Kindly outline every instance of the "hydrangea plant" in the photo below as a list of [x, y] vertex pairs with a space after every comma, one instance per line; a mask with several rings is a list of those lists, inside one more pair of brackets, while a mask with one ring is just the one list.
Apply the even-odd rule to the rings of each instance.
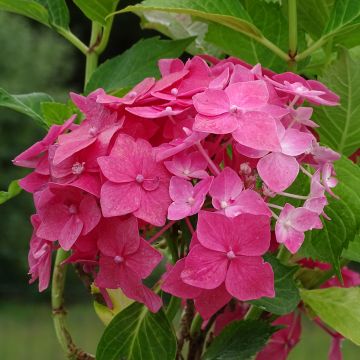
[[[328, 357], [333, 360], [341, 360], [341, 343], [345, 337], [360, 345], [360, 276], [349, 263], [360, 261], [359, 240], [359, 169], [356, 163], [359, 144], [359, 60], [355, 33], [360, 25], [360, 4], [357, 0], [305, 2], [215, 0], [150, 0], [116, 11], [119, 1], [73, 0], [92, 22], [91, 42], [87, 46], [69, 30], [69, 11], [64, 0], [32, 1], [0, 1], [0, 9], [20, 13], [52, 27], [86, 55], [85, 94], [70, 93], [71, 103], [59, 104], [43, 94], [11, 95], [2, 90], [1, 105], [26, 113], [47, 128], [47, 135], [13, 159], [14, 165], [28, 168], [32, 171], [1, 194], [1, 202], [9, 199], [22, 189], [32, 194], [36, 211], [31, 220], [34, 230], [30, 241], [29, 264], [30, 283], [37, 281], [41, 292], [51, 284], [53, 314], [56, 334], [68, 357], [78, 359], [94, 359], [74, 344], [66, 327], [63, 295], [66, 267], [74, 266], [85, 283], [90, 284], [96, 312], [107, 326], [97, 348], [96, 359], [120, 359], [284, 359], [301, 338], [301, 317], [308, 316], [334, 339]], [[114, 16], [129, 10], [141, 16], [143, 26], [159, 30], [173, 40], [148, 39], [141, 41], [126, 52], [97, 66], [99, 56], [107, 46]], [[313, 13], [327, 14], [314, 22]], [[179, 58], [183, 51], [193, 55]]]

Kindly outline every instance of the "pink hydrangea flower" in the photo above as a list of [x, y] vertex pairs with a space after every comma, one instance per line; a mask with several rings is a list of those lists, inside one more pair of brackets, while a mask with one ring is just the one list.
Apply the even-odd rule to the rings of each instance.
[[212, 203], [215, 208], [229, 217], [234, 217], [242, 213], [247, 213], [257, 215], [262, 215], [271, 216], [271, 213], [264, 201], [259, 194], [252, 190], [243, 190], [243, 182], [235, 171], [228, 167], [227, 167], [214, 179], [209, 192], [212, 198]]
[[34, 229], [32, 237], [30, 241], [30, 248], [28, 256], [29, 269], [29, 273], [31, 276], [30, 283], [32, 283], [38, 279], [39, 279], [39, 291], [42, 292], [48, 287], [50, 279], [51, 271], [51, 265], [52, 251], [53, 247], [51, 242], [41, 238], [36, 235], [38, 229], [40, 225], [41, 221], [38, 215], [34, 215], [30, 218]]
[[272, 325], [286, 326], [283, 328], [276, 332], [270, 339], [268, 343], [264, 349], [256, 355], [256, 360], [286, 360], [290, 352], [296, 345], [300, 341], [301, 331], [301, 316], [294, 313], [282, 316], [273, 322]]
[[312, 211], [318, 214], [319, 215], [323, 213], [323, 209], [328, 203], [327, 199], [325, 195], [325, 189], [323, 185], [321, 184], [320, 179], [320, 170], [317, 170], [313, 175], [311, 179], [311, 182], [309, 198], [304, 202], [303, 207]]
[[304, 240], [304, 232], [315, 228], [320, 229], [322, 228], [322, 224], [319, 218], [318, 214], [303, 207], [296, 208], [290, 204], [287, 203], [281, 212], [279, 218], [276, 223], [275, 230], [277, 242], [284, 244], [287, 249], [293, 254], [295, 254], [301, 246]]
[[274, 286], [274, 276], [271, 266], [260, 257], [268, 250], [270, 243], [270, 226], [268, 217], [246, 214], [242, 214], [231, 220], [221, 214], [201, 211], [198, 218], [197, 233], [199, 244], [194, 246], [186, 258], [184, 270], [181, 275], [184, 282], [190, 285], [206, 289], [214, 289], [224, 283], [227, 290], [230, 294], [240, 300], [247, 300], [256, 299], [264, 296], [275, 297]]
[[321, 83], [315, 80], [306, 80], [300, 76], [290, 72], [286, 72], [286, 73], [274, 75], [272, 79], [268, 78], [266, 79], [274, 85], [275, 89], [279, 90], [285, 93], [291, 94], [300, 98], [300, 99], [307, 100], [312, 103], [319, 105], [336, 106], [339, 102], [339, 97], [325, 86]]
[[121, 288], [125, 295], [130, 298], [145, 304], [152, 312], [158, 311], [162, 304], [160, 297], [154, 293], [142, 283], [142, 279], [148, 277], [161, 260], [162, 257], [160, 253], [149, 245], [146, 241], [139, 237], [138, 224], [135, 217], [131, 216], [127, 218], [115, 218], [107, 219], [102, 222], [98, 245], [100, 251], [99, 264], [99, 272], [95, 280], [95, 284], [99, 287], [112, 289]]
[[37, 211], [41, 220], [41, 222], [37, 230], [36, 235], [41, 238], [51, 241], [59, 241], [60, 246], [65, 250], [69, 250], [73, 245], [80, 235], [87, 235], [99, 223], [101, 216], [100, 209], [94, 196], [84, 193], [80, 190], [69, 186], [58, 186], [52, 185], [50, 189], [46, 189], [39, 194], [36, 204]]
[[116, 140], [109, 156], [101, 157], [98, 159], [99, 165], [103, 174], [107, 179], [104, 183], [101, 190], [101, 206], [104, 217], [118, 216], [128, 214], [132, 214], [141, 219], [157, 226], [165, 225], [167, 209], [171, 202], [168, 189], [169, 187], [170, 175], [162, 163], [156, 163], [154, 150], [147, 141], [141, 139], [135, 140], [128, 135], [120, 134]]
[[205, 158], [197, 151], [189, 153], [191, 154], [181, 153], [176, 155], [169, 161], [164, 161], [164, 164], [168, 171], [177, 176], [189, 180], [192, 178], [196, 178], [201, 179], [206, 177], [209, 175], [206, 171], [208, 164]]
[[213, 177], [208, 177], [202, 180], [193, 186], [191, 182], [181, 178], [174, 176], [170, 179], [169, 193], [170, 191], [170, 196], [173, 201], [170, 205], [168, 209], [168, 216], [167, 216], [169, 220], [178, 220], [198, 213], [201, 208], [202, 207], [212, 182]]

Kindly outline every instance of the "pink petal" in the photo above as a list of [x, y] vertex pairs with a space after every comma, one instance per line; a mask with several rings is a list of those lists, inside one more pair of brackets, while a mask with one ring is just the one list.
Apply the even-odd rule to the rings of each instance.
[[281, 145], [282, 153], [292, 156], [297, 156], [305, 152], [310, 149], [314, 138], [312, 134], [307, 133], [294, 129], [287, 129], [284, 136], [281, 140]]
[[79, 212], [78, 216], [82, 221], [84, 225], [83, 231], [83, 235], [85, 235], [89, 233], [99, 222], [101, 218], [101, 213], [96, 200], [93, 196], [85, 195], [79, 206]]
[[201, 245], [195, 245], [186, 258], [185, 264], [185, 268], [181, 274], [181, 277], [184, 282], [190, 285], [205, 289], [213, 289], [219, 286], [225, 280], [228, 260], [225, 254], [205, 248]]
[[171, 220], [179, 220], [191, 215], [191, 207], [188, 203], [184, 202], [174, 202], [172, 203], [171, 203], [168, 209], [167, 219]]
[[259, 160], [257, 167], [258, 172], [261, 178], [265, 183], [272, 191], [279, 192], [283, 191], [287, 188], [293, 183], [297, 176], [299, 171], [299, 165], [296, 159], [293, 157], [279, 153], [270, 153]]
[[69, 219], [64, 226], [60, 232], [58, 236], [58, 239], [59, 243], [64, 250], [69, 250], [73, 245], [80, 235], [83, 229], [83, 223], [77, 215], [72, 215]]
[[140, 239], [140, 243], [139, 247], [136, 252], [126, 257], [126, 265], [130, 268], [142, 279], [143, 279], [149, 276], [157, 265], [161, 262], [162, 256], [160, 252], [155, 249], [143, 239]]
[[226, 289], [224, 283], [218, 287], [214, 289], [210, 290], [202, 290], [200, 294], [194, 299], [195, 307], [196, 309], [204, 320], [208, 319], [230, 301], [232, 297]]
[[227, 289], [231, 295], [242, 301], [254, 300], [263, 297], [275, 297], [274, 282], [274, 275], [271, 266], [260, 257], [249, 257], [241, 256], [231, 260], [227, 274], [225, 284]]
[[164, 277], [164, 281], [161, 287], [163, 291], [164, 291], [180, 298], [191, 299], [197, 297], [201, 293], [202, 289], [186, 284], [181, 278], [181, 273], [184, 269], [185, 265], [185, 258], [178, 260], [171, 270], [166, 273]]
[[169, 192], [171, 198], [173, 201], [186, 202], [189, 198], [193, 196], [193, 188], [192, 183], [181, 178], [174, 176], [170, 179]]
[[299, 231], [302, 232], [309, 230], [315, 227], [320, 222], [318, 214], [312, 211], [302, 207], [300, 207], [295, 209], [291, 212], [290, 218], [291, 224], [294, 229]]
[[198, 113], [207, 117], [211, 117], [224, 114], [229, 112], [230, 106], [228, 97], [224, 91], [220, 90], [209, 89], [201, 93], [193, 96], [193, 101], [195, 109]]
[[234, 205], [237, 211], [241, 213], [246, 213], [256, 215], [260, 215], [271, 216], [271, 212], [262, 197], [256, 192], [247, 188], [246, 190], [242, 191], [240, 195], [236, 199]]
[[240, 144], [256, 150], [277, 151], [281, 150], [278, 135], [276, 122], [275, 118], [265, 112], [255, 111], [243, 113], [238, 119], [238, 129], [232, 133], [235, 140]]
[[195, 122], [193, 126], [193, 130], [203, 132], [218, 134], [224, 134], [231, 133], [238, 128], [238, 122], [236, 116], [230, 113], [225, 113], [220, 115], [214, 116], [209, 116], [205, 115], [197, 114], [195, 118]]
[[101, 171], [106, 178], [111, 181], [117, 183], [124, 183], [134, 181], [136, 177], [137, 173], [136, 164], [133, 163], [131, 157], [128, 157], [127, 159], [110, 156], [107, 156], [98, 158], [98, 163], [100, 167]]
[[100, 200], [102, 212], [104, 217], [119, 216], [131, 213], [139, 209], [141, 200], [141, 189], [137, 183], [131, 183], [117, 184], [107, 181], [102, 187], [101, 192], [101, 196]]

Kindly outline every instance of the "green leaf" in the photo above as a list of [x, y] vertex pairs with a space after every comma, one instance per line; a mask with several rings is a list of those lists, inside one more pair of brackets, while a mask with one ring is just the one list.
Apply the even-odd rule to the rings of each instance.
[[114, 91], [121, 88], [133, 86], [145, 78], [151, 76], [158, 76], [159, 72], [157, 64], [159, 59], [164, 58], [171, 58], [180, 56], [183, 51], [190, 43], [194, 39], [185, 39], [173, 41], [167, 40], [161, 40], [156, 37], [144, 40], [141, 40], [129, 49], [120, 55], [108, 60], [98, 67], [92, 76], [86, 87], [86, 93], [90, 92], [100, 87], [104, 88], [107, 91]]
[[237, 31], [251, 35], [251, 36], [261, 38], [262, 36], [261, 32], [252, 24], [251, 19], [246, 11], [238, 0], [201, 0], [197, 1], [191, 0], [146, 0], [137, 5], [127, 7], [117, 12], [120, 13], [131, 11], [136, 13], [145, 11], [154, 10], [169, 12], [188, 14], [203, 19], [207, 20], [227, 26]]
[[270, 298], [264, 297], [258, 300], [252, 301], [250, 302], [259, 308], [278, 315], [283, 315], [292, 312], [297, 306], [300, 301], [300, 298], [298, 289], [293, 278], [294, 274], [298, 269], [297, 267], [289, 267], [282, 264], [273, 255], [267, 255], [263, 258], [272, 265], [275, 277], [275, 288], [276, 298]]
[[252, 358], [255, 354], [263, 348], [270, 337], [277, 329], [269, 324], [259, 320], [245, 320], [241, 321], [233, 321], [230, 325], [226, 326], [219, 336], [216, 337], [210, 346], [206, 351], [202, 359], [205, 360], [244, 360]]
[[326, 220], [323, 221], [324, 228], [319, 230], [313, 230], [306, 233], [306, 239], [300, 250], [300, 254], [306, 257], [310, 257], [317, 260], [331, 263], [339, 277], [340, 271], [340, 267], [339, 262], [342, 252], [355, 237], [359, 231], [360, 225], [360, 168], [346, 158], [342, 158], [335, 163], [335, 168], [339, 182], [334, 191], [341, 199], [329, 198], [329, 205], [323, 210], [331, 219], [330, 221]]
[[330, 15], [334, 0], [302, 0], [298, 5], [298, 22], [300, 27], [311, 35], [315, 39], [319, 38], [324, 31], [325, 27], [329, 20]]
[[68, 29], [70, 20], [69, 11], [67, 6], [65, 0], [43, 0], [42, 2], [44, 3], [48, 10], [49, 14], [50, 22], [52, 26]]
[[300, 290], [301, 297], [305, 304], [310, 307], [315, 314], [325, 323], [333, 328], [345, 337], [349, 339], [359, 346], [360, 344], [360, 287], [345, 288], [333, 287], [331, 288], [312, 290]]
[[73, 109], [66, 104], [65, 104], [54, 102], [42, 102], [41, 105], [41, 110], [45, 123], [49, 126], [53, 125], [54, 124], [62, 124], [73, 115]]
[[360, 234], [358, 233], [355, 237], [355, 239], [349, 243], [349, 245], [347, 249], [344, 249], [342, 256], [347, 259], [350, 260], [355, 261], [360, 263]]
[[49, 15], [47, 9], [43, 6], [38, 1], [32, 0], [0, 0], [0, 10], [2, 10], [19, 14], [33, 19], [45, 25], [49, 26]]
[[328, 23], [325, 29], [324, 28], [323, 36], [328, 37], [340, 34], [347, 31], [352, 27], [360, 24], [360, 1], [356, 0], [336, 0]]
[[162, 310], [157, 313], [151, 313], [142, 304], [134, 303], [119, 313], [109, 324], [100, 340], [97, 350], [96, 357], [97, 360], [117, 360], [121, 359], [132, 360], [138, 360], [142, 359], [147, 360], [155, 359], [168, 360], [174, 360], [176, 355], [177, 343], [174, 331], [168, 319]]
[[14, 197], [18, 195], [22, 190], [19, 185], [17, 180], [14, 180], [9, 184], [8, 189], [7, 191], [0, 191], [0, 205], [4, 203]]
[[142, 28], [156, 30], [164, 34], [174, 40], [195, 37], [197, 38], [186, 48], [186, 51], [193, 55], [198, 54], [207, 54], [219, 57], [222, 53], [219, 48], [212, 44], [211, 44], [204, 40], [206, 34], [208, 30], [208, 24], [197, 19], [193, 19], [190, 15], [185, 14], [167, 13], [159, 11], [145, 11], [141, 13], [141, 24]]
[[106, 17], [115, 10], [119, 0], [73, 0], [74, 2], [88, 18], [101, 24], [104, 25], [106, 24]]
[[[227, 54], [238, 57], [252, 64], [256, 64], [260, 62], [264, 67], [268, 67], [275, 71], [285, 71], [287, 67], [286, 62], [273, 53], [267, 48], [258, 42], [228, 27], [217, 24], [210, 24], [208, 33], [205, 38], [208, 42], [213, 43]], [[267, 4], [264, 2], [246, 1], [247, 9], [254, 22], [266, 37], [281, 49], [287, 49], [288, 45], [288, 25], [287, 21], [283, 16], [278, 5], [274, 4]]]
[[340, 106], [332, 107], [326, 107], [324, 106], [315, 108], [313, 118], [320, 126], [318, 130], [321, 142], [327, 145], [345, 155], [350, 155], [360, 147], [360, 58], [355, 59], [350, 56], [348, 50], [341, 48], [339, 52], [339, 57], [324, 73], [324, 75], [319, 80], [340, 96]]
[[33, 93], [21, 95], [12, 95], [5, 91], [4, 89], [0, 88], [0, 106], [6, 107], [24, 114], [32, 118], [36, 121], [41, 125], [44, 126], [45, 122], [41, 114], [41, 102], [50, 102], [54, 100], [48, 95], [44, 93]]

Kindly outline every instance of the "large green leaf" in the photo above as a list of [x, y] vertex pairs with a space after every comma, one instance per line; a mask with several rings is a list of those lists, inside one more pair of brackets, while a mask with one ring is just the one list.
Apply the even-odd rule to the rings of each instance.
[[138, 303], [134, 303], [123, 310], [111, 321], [100, 340], [97, 350], [96, 357], [97, 360], [117, 360], [121, 359], [132, 360], [175, 360], [177, 344], [173, 328], [162, 310], [155, 314], [148, 311], [146, 307]]
[[104, 25], [106, 24], [106, 17], [115, 10], [119, 0], [73, 0], [74, 2], [82, 11], [88, 18], [101, 24]]
[[43, 0], [42, 3], [44, 3], [48, 10], [50, 22], [52, 26], [68, 29], [70, 20], [69, 11], [67, 6], [65, 0]]
[[300, 290], [301, 297], [305, 304], [310, 307], [323, 322], [332, 327], [341, 334], [355, 343], [360, 346], [360, 288], [356, 287], [350, 288], [346, 288], [332, 287], [332, 288], [313, 290]]
[[289, 313], [295, 309], [300, 301], [299, 292], [293, 278], [294, 274], [297, 270], [297, 267], [289, 267], [282, 264], [274, 256], [268, 255], [263, 258], [271, 264], [275, 277], [275, 288], [276, 298], [268, 298], [264, 297], [258, 300], [251, 301], [251, 303], [265, 310], [278, 315], [283, 315]]
[[49, 17], [47, 9], [40, 3], [35, 0], [0, 0], [0, 10], [8, 11], [22, 15], [33, 19], [44, 24], [45, 25], [49, 26]]
[[252, 36], [261, 38], [262, 36], [261, 32], [252, 24], [251, 19], [246, 11], [238, 0], [164, 0], [146, 0], [139, 4], [127, 7], [117, 12], [119, 13], [131, 11], [137, 13], [145, 11], [154, 10], [169, 12], [188, 14], [194, 16], [217, 23], [227, 26], [235, 30], [248, 34]]
[[208, 30], [208, 25], [207, 23], [194, 18], [187, 14], [167, 13], [159, 11], [146, 11], [141, 13], [141, 25], [143, 28], [156, 30], [164, 34], [174, 40], [195, 37], [197, 38], [186, 48], [186, 51], [193, 55], [198, 54], [207, 54], [215, 56], [220, 56], [222, 53], [218, 47], [204, 40], [205, 35]]
[[51, 102], [53, 101], [52, 97], [44, 93], [33, 93], [21, 95], [12, 95], [0, 88], [0, 106], [6, 107], [24, 114], [32, 118], [36, 121], [41, 125], [44, 126], [45, 123], [41, 114], [41, 102]]
[[335, 163], [335, 168], [339, 182], [334, 191], [341, 199], [329, 198], [329, 205], [324, 209], [326, 214], [332, 219], [323, 221], [324, 228], [320, 230], [314, 230], [307, 232], [306, 239], [299, 252], [304, 256], [331, 263], [338, 274], [340, 273], [340, 267], [339, 262], [343, 249], [347, 247], [350, 241], [354, 240], [359, 230], [360, 226], [360, 168], [347, 159], [343, 158]]
[[360, 263], [360, 234], [358, 233], [355, 237], [355, 239], [349, 243], [349, 245], [347, 249], [344, 249], [342, 256], [347, 259], [358, 262]]
[[0, 205], [4, 203], [14, 197], [18, 195], [22, 190], [18, 184], [18, 182], [16, 179], [9, 184], [8, 189], [7, 191], [0, 191]]
[[354, 59], [350, 56], [348, 50], [342, 48], [339, 53], [339, 57], [324, 73], [320, 80], [340, 96], [340, 106], [332, 107], [326, 107], [324, 106], [315, 108], [313, 118], [320, 126], [318, 130], [321, 142], [327, 145], [345, 155], [350, 155], [360, 147], [360, 58]]
[[[205, 38], [209, 42], [214, 44], [220, 48], [226, 53], [240, 58], [252, 64], [260, 63], [264, 66], [276, 71], [285, 71], [287, 67], [287, 63], [260, 43], [228, 27], [218, 24], [209, 24], [209, 30]], [[278, 5], [274, 4], [267, 4], [264, 2], [246, 1], [248, 11], [254, 22], [266, 37], [281, 49], [287, 49], [288, 45], [288, 25], [287, 21], [283, 16]]]
[[161, 40], [157, 37], [144, 40], [141, 40], [128, 50], [122, 54], [111, 59], [99, 66], [92, 76], [86, 87], [86, 93], [101, 87], [108, 91], [114, 91], [120, 88], [131, 87], [145, 78], [151, 76], [158, 76], [159, 72], [157, 64], [158, 60], [162, 58], [172, 58], [180, 56], [183, 51], [190, 43], [194, 39], [185, 39], [173, 41], [167, 40]]
[[360, 23], [360, 1], [356, 0], [336, 0], [328, 23], [322, 35], [327, 37], [337, 35], [348, 30], [351, 27]]
[[210, 346], [206, 351], [202, 359], [205, 360], [246, 360], [251, 358], [264, 347], [267, 341], [270, 337], [277, 329], [269, 324], [259, 320], [244, 320], [242, 321], [236, 321], [225, 327], [223, 331], [214, 340]]
[[41, 105], [41, 110], [43, 117], [44, 120], [48, 126], [50, 126], [54, 124], [62, 124], [74, 114], [73, 110], [69, 105], [55, 102], [42, 102]]

